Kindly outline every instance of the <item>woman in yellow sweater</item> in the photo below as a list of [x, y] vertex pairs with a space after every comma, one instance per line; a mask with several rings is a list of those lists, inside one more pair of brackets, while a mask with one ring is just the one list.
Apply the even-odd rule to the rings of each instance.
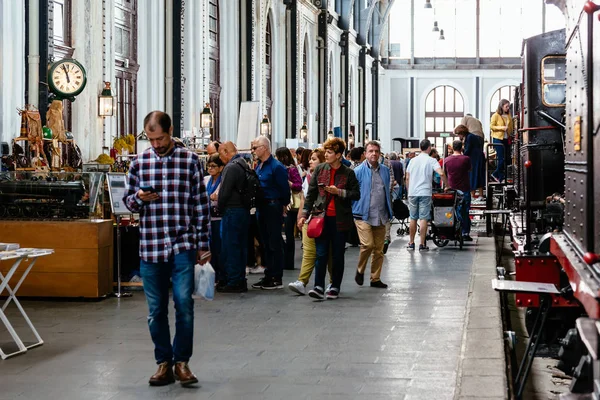
[[490, 126], [491, 129], [492, 143], [497, 144], [501, 144], [504, 146], [495, 146], [497, 157], [497, 169], [491, 174], [492, 178], [498, 182], [502, 182], [505, 178], [504, 174], [505, 166], [505, 158], [509, 155], [508, 138], [512, 133], [513, 127], [512, 118], [509, 111], [510, 106], [510, 102], [504, 98], [500, 102], [496, 111], [492, 116]]

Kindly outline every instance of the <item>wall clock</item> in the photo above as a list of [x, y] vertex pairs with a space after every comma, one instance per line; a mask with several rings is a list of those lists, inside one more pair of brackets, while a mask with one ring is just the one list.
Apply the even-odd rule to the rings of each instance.
[[76, 96], [82, 92], [86, 85], [87, 79], [85, 68], [77, 61], [73, 59], [64, 59], [52, 63], [49, 68], [48, 78], [49, 88], [56, 96], [58, 100], [67, 99], [74, 102]]

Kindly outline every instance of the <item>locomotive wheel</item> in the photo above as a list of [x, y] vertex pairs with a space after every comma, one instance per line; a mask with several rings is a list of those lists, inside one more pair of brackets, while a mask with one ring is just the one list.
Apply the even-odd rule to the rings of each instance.
[[[544, 329], [541, 334], [541, 342], [550, 345], [557, 344], [559, 339], [562, 339], [567, 334], [568, 330], [575, 326], [575, 320], [583, 315], [582, 310], [578, 307], [566, 307], [564, 308], [551, 308], [548, 315]], [[532, 335], [531, 334], [539, 308], [535, 307], [528, 307], [525, 316], [525, 324], [528, 335]]]
[[28, 206], [24, 206], [21, 208], [21, 212], [22, 216], [26, 218], [30, 218], [34, 216], [36, 214], [35, 207], [30, 205]]
[[8, 206], [7, 207], [7, 216], [10, 217], [15, 218], [21, 216], [21, 210], [18, 206], [14, 205], [10, 205]]
[[440, 247], [444, 247], [449, 244], [449, 239], [441, 239], [437, 236], [433, 238], [433, 241], [436, 246], [442, 248]]
[[36, 210], [36, 216], [40, 218], [47, 218], [49, 217], [51, 213], [51, 209], [49, 207], [41, 206]]

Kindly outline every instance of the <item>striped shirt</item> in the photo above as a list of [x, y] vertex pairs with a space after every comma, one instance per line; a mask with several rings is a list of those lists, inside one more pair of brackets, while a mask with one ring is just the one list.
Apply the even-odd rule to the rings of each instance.
[[[170, 153], [160, 158], [151, 147], [145, 151], [132, 161], [128, 175], [128, 189], [123, 200], [129, 210], [140, 214], [140, 258], [149, 263], [167, 262], [173, 254], [178, 254], [184, 251], [196, 250], [209, 251], [210, 214], [209, 200], [199, 167], [197, 154], [175, 145]], [[142, 202], [137, 193], [140, 187], [153, 187], [159, 195], [159, 199], [151, 202]]]

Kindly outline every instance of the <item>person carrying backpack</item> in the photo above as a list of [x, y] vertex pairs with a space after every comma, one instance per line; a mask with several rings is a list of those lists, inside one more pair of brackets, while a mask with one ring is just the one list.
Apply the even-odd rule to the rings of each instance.
[[288, 181], [288, 172], [285, 166], [271, 155], [271, 144], [268, 138], [261, 136], [252, 141], [252, 150], [258, 159], [259, 163], [256, 170], [264, 196], [262, 203], [257, 205], [258, 224], [264, 247], [266, 269], [265, 276], [251, 287], [258, 289], [271, 290], [283, 288], [282, 280], [284, 259], [282, 231], [283, 220], [287, 206], [290, 202], [291, 193]]
[[217, 286], [217, 291], [225, 293], [239, 293], [247, 291], [247, 287], [245, 271], [247, 256], [247, 239], [249, 227], [250, 210], [248, 202], [247, 176], [249, 168], [238, 152], [233, 142], [228, 141], [219, 146], [219, 155], [225, 166], [222, 173], [222, 179], [218, 197], [218, 208], [222, 215], [221, 228], [222, 245], [221, 250], [221, 261], [225, 274], [225, 278], [222, 285]]

